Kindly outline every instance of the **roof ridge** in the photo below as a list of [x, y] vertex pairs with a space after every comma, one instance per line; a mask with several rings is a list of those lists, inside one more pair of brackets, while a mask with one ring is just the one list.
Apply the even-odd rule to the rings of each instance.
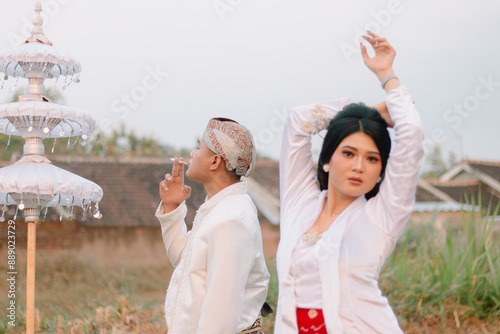
[[135, 164], [133, 163], [160, 164], [164, 164], [171, 163], [170, 159], [167, 156], [163, 157], [144, 157], [122, 156], [106, 156], [102, 157], [90, 156], [54, 155], [50, 155], [46, 156], [52, 161], [61, 162], [80, 162], [103, 163], [128, 163]]
[[477, 179], [463, 180], [457, 180], [441, 181], [433, 179], [425, 179], [424, 181], [434, 186], [440, 186], [457, 187], [461, 186], [478, 185], [481, 181]]
[[421, 179], [418, 182], [418, 186], [424, 190], [443, 201], [448, 202], [456, 202], [453, 198], [446, 193], [439, 189], [438, 189], [433, 185], [425, 180]]
[[466, 159], [463, 161], [469, 164], [476, 164], [490, 166], [495, 166], [500, 167], [500, 161], [479, 160], [478, 160]]
[[279, 166], [279, 161], [270, 160], [266, 159], [257, 159], [256, 162], [256, 166], [265, 167], [263, 166], [270, 167], [275, 167]]
[[[52, 161], [63, 162], [82, 162], [115, 163], [139, 163], [160, 164], [171, 163], [169, 156], [159, 157], [129, 156], [89, 156], [67, 155], [57, 155], [51, 154], [46, 156]], [[280, 163], [277, 161], [259, 159], [257, 161], [257, 165], [262, 167], [266, 166], [273, 167], [277, 167]], [[9, 162], [5, 160], [5, 164], [9, 165]], [[0, 161], [0, 165], [2, 165], [3, 161]]]

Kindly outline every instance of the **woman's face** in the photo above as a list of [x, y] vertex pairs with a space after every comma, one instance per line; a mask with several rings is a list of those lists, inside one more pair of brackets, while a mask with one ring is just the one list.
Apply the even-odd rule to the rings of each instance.
[[368, 135], [362, 132], [358, 132], [345, 137], [334, 152], [329, 162], [329, 170], [328, 189], [340, 192], [341, 195], [354, 198], [364, 195], [370, 191], [376, 184], [382, 169], [381, 157], [378, 149], [373, 139]]

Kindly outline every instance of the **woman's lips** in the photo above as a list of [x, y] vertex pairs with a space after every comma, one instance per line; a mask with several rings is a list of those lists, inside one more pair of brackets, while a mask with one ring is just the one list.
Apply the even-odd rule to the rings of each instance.
[[355, 177], [350, 177], [352, 178], [348, 178], [348, 181], [353, 184], [356, 185], [361, 185], [363, 183], [362, 179]]

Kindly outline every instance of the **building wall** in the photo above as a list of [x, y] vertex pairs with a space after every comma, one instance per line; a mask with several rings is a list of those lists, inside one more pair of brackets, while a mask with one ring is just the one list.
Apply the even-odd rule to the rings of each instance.
[[[84, 226], [72, 221], [63, 221], [59, 222], [42, 222], [37, 224], [36, 249], [46, 251], [55, 251], [65, 249], [70, 249], [86, 253], [104, 264], [108, 262], [131, 261], [153, 264], [169, 263], [162, 238], [160, 224], [156, 227], [112, 227]], [[270, 258], [275, 256], [279, 239], [279, 227], [273, 225], [268, 222], [263, 222], [261, 226], [265, 256]], [[23, 221], [16, 221], [16, 249], [25, 251], [27, 243], [27, 224]], [[5, 250], [7, 246], [7, 221], [0, 224], [0, 251]]]

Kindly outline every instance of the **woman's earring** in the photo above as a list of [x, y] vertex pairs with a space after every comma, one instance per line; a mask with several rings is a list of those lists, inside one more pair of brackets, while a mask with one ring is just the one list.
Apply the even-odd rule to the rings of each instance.
[[324, 172], [328, 173], [329, 171], [329, 165], [328, 164], [324, 164], [323, 167]]
[[377, 180], [377, 183], [380, 183], [382, 179], [380, 176], [379, 176]]

